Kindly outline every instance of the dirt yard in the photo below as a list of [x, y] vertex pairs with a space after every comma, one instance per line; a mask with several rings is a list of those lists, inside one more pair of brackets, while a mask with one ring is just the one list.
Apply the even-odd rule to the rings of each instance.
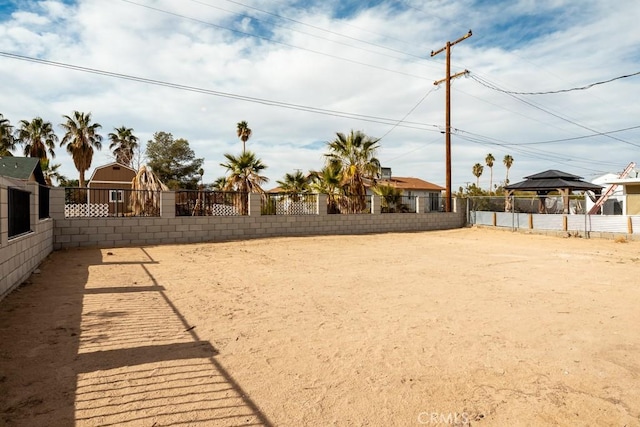
[[70, 250], [53, 253], [27, 283], [0, 302], [0, 425], [11, 426], [421, 426], [640, 426], [640, 243], [541, 236], [479, 229], [419, 233], [270, 239], [238, 242], [131, 248]]

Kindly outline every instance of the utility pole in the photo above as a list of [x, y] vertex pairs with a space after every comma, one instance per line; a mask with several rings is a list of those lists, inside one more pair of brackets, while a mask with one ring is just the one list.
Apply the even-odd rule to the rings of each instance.
[[451, 46], [452, 46], [472, 36], [472, 32], [470, 29], [467, 34], [452, 42], [448, 41], [445, 46], [437, 51], [431, 51], [431, 57], [432, 57], [446, 50], [446, 77], [433, 83], [434, 85], [438, 85], [444, 81], [446, 84], [446, 122], [445, 126], [446, 158], [446, 190], [445, 211], [450, 213], [452, 209], [451, 174], [451, 106], [450, 83], [452, 78], [456, 78], [468, 74], [468, 70], [451, 75], [450, 72], [450, 58]]

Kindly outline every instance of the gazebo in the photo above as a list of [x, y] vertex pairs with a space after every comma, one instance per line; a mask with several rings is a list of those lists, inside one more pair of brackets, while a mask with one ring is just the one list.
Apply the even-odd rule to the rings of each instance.
[[556, 191], [562, 196], [563, 202], [563, 213], [569, 213], [569, 195], [574, 192], [593, 192], [597, 197], [601, 194], [603, 186], [584, 181], [582, 177], [556, 170], [548, 170], [543, 172], [525, 177], [525, 181], [505, 186], [505, 211], [511, 211], [512, 208], [510, 203], [511, 197], [515, 191], [535, 191], [540, 200], [538, 211], [541, 213], [546, 213], [546, 207], [545, 200], [549, 193]]

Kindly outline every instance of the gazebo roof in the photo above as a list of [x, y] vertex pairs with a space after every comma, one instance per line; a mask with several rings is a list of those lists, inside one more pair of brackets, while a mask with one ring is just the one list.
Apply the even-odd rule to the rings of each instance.
[[542, 193], [562, 189], [567, 189], [571, 191], [592, 191], [598, 194], [602, 191], [602, 186], [583, 181], [582, 177], [557, 170], [548, 170], [543, 172], [525, 177], [525, 181], [513, 184], [507, 185], [504, 190], [538, 191]]

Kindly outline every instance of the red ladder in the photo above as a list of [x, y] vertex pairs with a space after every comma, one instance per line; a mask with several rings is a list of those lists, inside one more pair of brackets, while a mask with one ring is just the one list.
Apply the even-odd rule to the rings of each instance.
[[[601, 207], [606, 201], [614, 192], [618, 186], [618, 184], [611, 184], [607, 191], [600, 196], [593, 206], [589, 211], [588, 214], [592, 215], [597, 213]], [[635, 168], [636, 164], [635, 162], [631, 162], [619, 176], [620, 179], [626, 177], [629, 173], [629, 172]]]

